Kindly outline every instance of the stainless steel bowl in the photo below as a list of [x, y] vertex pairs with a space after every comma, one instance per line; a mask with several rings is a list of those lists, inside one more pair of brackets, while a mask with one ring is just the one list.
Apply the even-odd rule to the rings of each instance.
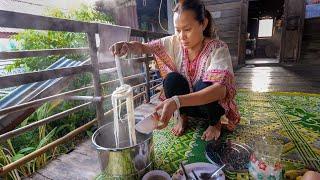
[[99, 156], [101, 169], [104, 174], [104, 176], [108, 177], [124, 179], [139, 179], [147, 172], [153, 168], [154, 153], [152, 133], [148, 134], [143, 134], [136, 131], [137, 143], [136, 145], [130, 146], [129, 135], [128, 129], [127, 122], [123, 123], [119, 122], [119, 136], [120, 140], [119, 147], [116, 147], [114, 136], [114, 129], [113, 122], [105, 125], [96, 130], [92, 137], [92, 141], [96, 148]]

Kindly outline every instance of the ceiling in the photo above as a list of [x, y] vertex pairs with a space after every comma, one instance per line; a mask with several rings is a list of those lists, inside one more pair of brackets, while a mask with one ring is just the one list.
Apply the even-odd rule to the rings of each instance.
[[266, 16], [277, 17], [275, 18], [279, 19], [283, 13], [283, 8], [284, 0], [251, 0], [250, 2], [249, 0], [248, 18], [260, 18]]

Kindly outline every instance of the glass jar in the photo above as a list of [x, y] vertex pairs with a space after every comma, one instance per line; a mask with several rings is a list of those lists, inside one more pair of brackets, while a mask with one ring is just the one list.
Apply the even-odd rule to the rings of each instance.
[[270, 137], [263, 137], [255, 141], [254, 150], [252, 154], [251, 153], [248, 169], [250, 174], [254, 179], [259, 180], [278, 180], [282, 179], [282, 170], [281, 157], [283, 146], [280, 141]]

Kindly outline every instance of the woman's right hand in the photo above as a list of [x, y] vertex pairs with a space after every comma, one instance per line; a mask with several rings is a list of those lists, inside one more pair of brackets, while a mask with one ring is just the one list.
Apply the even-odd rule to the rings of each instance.
[[122, 42], [118, 42], [112, 45], [109, 49], [114, 56], [116, 55], [121, 57], [122, 56], [126, 55], [129, 51], [129, 42], [121, 41]]

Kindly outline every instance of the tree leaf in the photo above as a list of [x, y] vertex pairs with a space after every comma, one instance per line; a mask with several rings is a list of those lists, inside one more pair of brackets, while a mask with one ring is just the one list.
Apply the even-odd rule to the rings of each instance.
[[12, 157], [12, 161], [16, 161], [22, 158], [23, 156], [24, 158], [24, 154], [21, 154], [20, 153], [16, 154], [16, 155]]
[[88, 130], [86, 132], [86, 134], [90, 137], [92, 137], [93, 134], [94, 133]]
[[20, 150], [19, 150], [18, 154], [27, 154], [35, 150], [37, 148], [33, 147], [27, 147], [25, 148], [24, 148]]
[[52, 130], [42, 139], [41, 140], [38, 145], [36, 149], [39, 149], [48, 143], [54, 135], [57, 128], [56, 126], [53, 130]]

